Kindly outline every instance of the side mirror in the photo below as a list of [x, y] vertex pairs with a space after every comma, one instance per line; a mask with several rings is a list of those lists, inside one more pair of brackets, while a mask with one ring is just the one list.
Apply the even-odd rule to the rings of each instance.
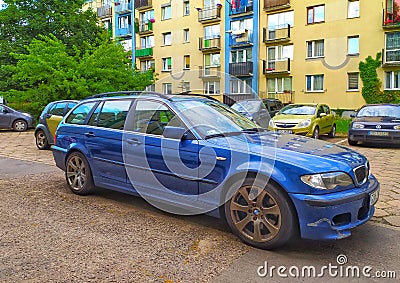
[[356, 117], [356, 114], [354, 113], [350, 114], [349, 116], [352, 118]]
[[181, 127], [166, 126], [164, 129], [163, 133], [163, 137], [173, 139], [183, 140], [186, 139], [186, 134], [187, 130], [185, 128]]
[[9, 111], [8, 110], [4, 108], [2, 112], [5, 114], [9, 113]]
[[324, 113], [320, 113], [319, 115], [320, 117], [324, 117], [328, 114]]

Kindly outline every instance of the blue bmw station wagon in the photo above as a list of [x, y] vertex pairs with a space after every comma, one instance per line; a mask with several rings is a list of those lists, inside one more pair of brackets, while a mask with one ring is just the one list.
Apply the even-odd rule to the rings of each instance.
[[295, 236], [315, 240], [338, 239], [349, 236], [351, 229], [366, 222], [373, 216], [375, 204], [379, 196], [379, 183], [371, 173], [368, 161], [364, 156], [348, 148], [322, 141], [299, 136], [282, 134], [260, 128], [253, 122], [229, 107], [211, 98], [198, 95], [166, 95], [155, 93], [144, 93], [140, 95], [127, 95], [128, 91], [117, 97], [108, 96], [82, 101], [64, 118], [57, 129], [52, 150], [56, 164], [65, 172], [67, 183], [72, 192], [82, 195], [88, 194], [98, 187], [139, 195], [152, 204], [168, 212], [188, 215], [204, 213], [225, 218], [233, 232], [247, 244], [264, 249], [272, 249], [282, 246]]

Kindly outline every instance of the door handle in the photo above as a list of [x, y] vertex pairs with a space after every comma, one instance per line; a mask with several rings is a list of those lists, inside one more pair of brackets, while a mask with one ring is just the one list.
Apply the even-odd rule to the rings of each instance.
[[130, 144], [137, 144], [137, 145], [142, 143], [136, 138], [129, 138], [131, 139], [127, 139], [127, 143]]
[[83, 134], [87, 137], [95, 137], [95, 134], [92, 132], [88, 132]]

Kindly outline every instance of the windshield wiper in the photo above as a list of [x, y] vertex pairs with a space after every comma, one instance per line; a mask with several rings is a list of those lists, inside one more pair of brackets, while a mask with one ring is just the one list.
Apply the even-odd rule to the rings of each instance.
[[268, 129], [257, 127], [254, 128], [246, 129], [241, 130], [243, 131], [241, 132], [248, 133], [259, 132], [263, 132], [267, 130]]
[[242, 132], [240, 131], [236, 132], [235, 130], [235, 132], [231, 132], [219, 133], [214, 134], [206, 135], [204, 139], [207, 139], [219, 137], [226, 137], [238, 135], [242, 134]]

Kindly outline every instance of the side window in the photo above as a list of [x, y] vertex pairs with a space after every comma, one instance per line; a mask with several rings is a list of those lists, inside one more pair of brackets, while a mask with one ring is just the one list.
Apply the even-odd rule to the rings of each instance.
[[65, 107], [67, 103], [63, 102], [59, 102], [61, 103], [56, 103], [56, 104], [52, 106], [48, 114], [60, 116], [64, 116], [64, 113]]
[[66, 123], [73, 124], [84, 124], [85, 121], [89, 113], [93, 107], [96, 103], [97, 102], [90, 102], [82, 104], [72, 111], [72, 113], [70, 113], [66, 120]]
[[[130, 107], [131, 101], [129, 100], [108, 100], [110, 101], [105, 101], [98, 119], [97, 126], [102, 127], [116, 129], [124, 129], [125, 121]], [[98, 110], [96, 109], [95, 113]]]
[[66, 113], [67, 113], [78, 104], [75, 102], [69, 102], [67, 106]]
[[93, 126], [97, 126], [99, 115], [101, 109], [103, 105], [103, 102], [99, 103], [95, 110], [93, 112], [88, 122], [88, 125]]
[[164, 130], [165, 126], [181, 126], [180, 121], [168, 107], [160, 102], [148, 100], [141, 100], [136, 103], [134, 122], [134, 128], [133, 130], [138, 132], [157, 135], [162, 135]]
[[318, 109], [317, 116], [318, 116], [323, 113], [324, 113], [323, 107], [321, 106], [319, 106]]
[[331, 113], [330, 108], [326, 105], [322, 106], [324, 107], [324, 110], [326, 114], [330, 114]]
[[0, 105], [0, 113], [2, 113], [4, 109], [3, 106]]
[[270, 104], [270, 110], [273, 111], [277, 110], [277, 106], [275, 102], [271, 101]]

